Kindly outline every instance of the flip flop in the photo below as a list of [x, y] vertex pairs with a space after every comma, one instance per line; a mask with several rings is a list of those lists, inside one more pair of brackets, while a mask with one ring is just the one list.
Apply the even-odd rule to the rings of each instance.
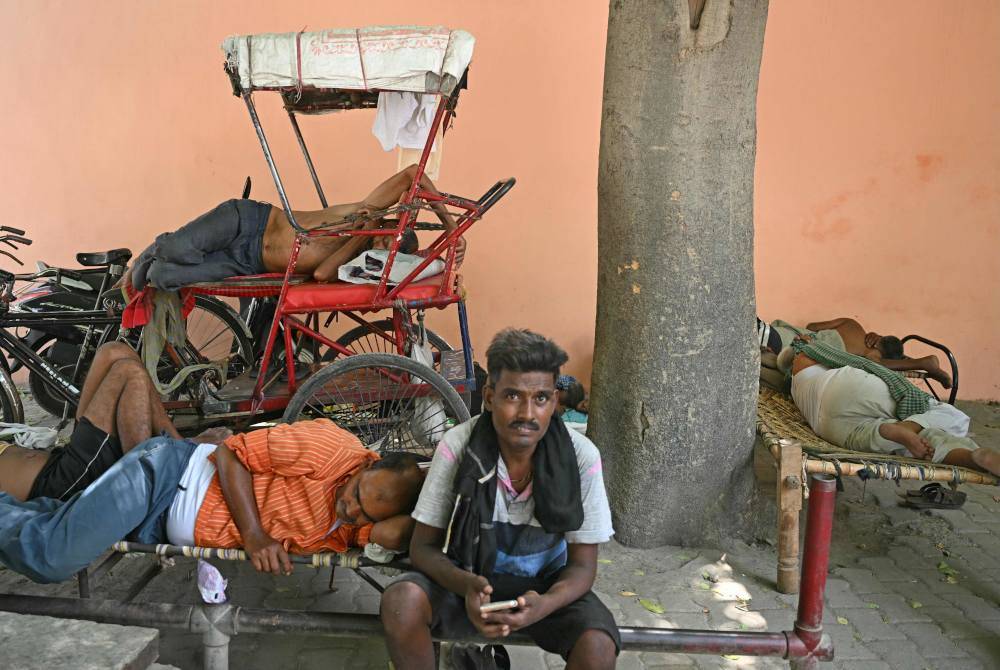
[[966, 499], [966, 493], [953, 490], [938, 483], [932, 483], [923, 486], [918, 490], [908, 490], [900, 504], [901, 506], [919, 509], [957, 509], [963, 506]]

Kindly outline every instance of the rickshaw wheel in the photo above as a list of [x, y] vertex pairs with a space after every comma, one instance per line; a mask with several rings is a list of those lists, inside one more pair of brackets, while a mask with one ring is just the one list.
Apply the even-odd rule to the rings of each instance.
[[[398, 353], [393, 343], [371, 332], [369, 328], [363, 325], [359, 325], [343, 334], [336, 340], [338, 344], [357, 354], [362, 353], [385, 353], [394, 354]], [[443, 338], [429, 329], [426, 329], [427, 339], [435, 352], [452, 351], [453, 347]], [[383, 319], [378, 321], [372, 322], [372, 326], [382, 331], [391, 332], [393, 328], [392, 319]], [[329, 348], [323, 355], [323, 361], [336, 360], [341, 357], [339, 352]]]
[[469, 419], [471, 415], [461, 397], [443, 377], [426, 366], [403, 356], [376, 353], [354, 355], [337, 360], [314, 373], [293, 396], [282, 418], [286, 422], [326, 417], [357, 436], [366, 447], [379, 451], [405, 451], [430, 456], [446, 430]]

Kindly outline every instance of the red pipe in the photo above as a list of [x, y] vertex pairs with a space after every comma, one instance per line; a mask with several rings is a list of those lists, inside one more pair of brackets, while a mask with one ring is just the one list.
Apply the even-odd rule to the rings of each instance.
[[823, 597], [827, 577], [836, 495], [836, 482], [833, 476], [822, 474], [813, 474], [810, 479], [808, 512], [802, 564], [801, 583], [797, 617], [794, 627], [794, 635], [789, 635], [789, 656], [793, 658], [792, 667], [803, 670], [815, 667], [817, 660], [831, 660], [833, 656], [832, 641], [822, 631]]

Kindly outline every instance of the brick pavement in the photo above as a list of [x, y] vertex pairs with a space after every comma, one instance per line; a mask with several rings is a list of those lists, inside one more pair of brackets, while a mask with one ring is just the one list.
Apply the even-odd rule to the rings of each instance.
[[[838, 500], [824, 625], [835, 641], [837, 660], [822, 667], [840, 670], [898, 668], [1000, 668], [1000, 563], [995, 562], [1000, 546], [1000, 490], [966, 485], [969, 499], [964, 510], [926, 514], [897, 507], [894, 483], [848, 481]], [[773, 591], [776, 555], [770, 544], [736, 545], [726, 551], [673, 547], [639, 550], [612, 544], [602, 550], [596, 589], [622, 625], [747, 630], [784, 630], [794, 621], [795, 598]], [[348, 571], [339, 571], [337, 592], [326, 591], [327, 573], [301, 567], [288, 579], [257, 575], [248, 564], [217, 563], [230, 580], [231, 601], [244, 606], [376, 613], [378, 600], [372, 588]], [[231, 664], [244, 670], [280, 668], [387, 668], [387, 659], [381, 642], [295, 636], [235, 636], [231, 648]], [[787, 667], [781, 660], [626, 652], [618, 664], [624, 669]], [[156, 578], [137, 601], [196, 602], [192, 562], [180, 561]], [[183, 669], [199, 667], [200, 637], [162, 630], [159, 661]], [[1000, 448], [1000, 408], [967, 404], [962, 408], [972, 413], [977, 441]], [[0, 592], [69, 594], [73, 585], [39, 586], [0, 568]], [[124, 560], [113, 572], [115, 578], [96, 588], [95, 597], [118, 595], [149, 557]], [[561, 668], [561, 660], [534, 649], [516, 647], [511, 649], [515, 668]], [[640, 597], [663, 606], [663, 615], [650, 612], [639, 602]]]

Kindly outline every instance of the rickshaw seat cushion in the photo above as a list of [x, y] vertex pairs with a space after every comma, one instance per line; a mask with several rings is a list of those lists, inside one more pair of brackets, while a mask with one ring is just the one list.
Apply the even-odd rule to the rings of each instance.
[[[378, 286], [374, 284], [355, 284], [344, 282], [319, 283], [315, 282], [306, 282], [289, 288], [286, 297], [284, 309], [288, 311], [321, 310], [343, 306], [372, 305], [374, 301]], [[438, 275], [413, 283], [405, 287], [396, 297], [406, 301], [430, 299], [439, 296], [444, 275]]]

